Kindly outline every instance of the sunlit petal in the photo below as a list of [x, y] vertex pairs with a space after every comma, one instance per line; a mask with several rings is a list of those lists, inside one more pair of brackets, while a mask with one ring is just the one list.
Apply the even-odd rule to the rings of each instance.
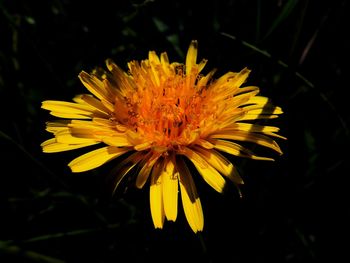
[[162, 184], [162, 176], [160, 176], [164, 163], [162, 162], [157, 162], [152, 172], [151, 178], [150, 189], [150, 206], [152, 218], [155, 228], [163, 228], [164, 218], [165, 218], [164, 207]]
[[72, 102], [47, 100], [42, 103], [42, 108], [48, 110], [50, 114], [63, 119], [47, 122], [46, 130], [54, 137], [45, 141], [41, 145], [43, 152], [51, 153], [65, 151], [101, 144], [101, 148], [94, 149], [74, 159], [68, 164], [73, 172], [84, 172], [98, 167], [121, 156], [118, 160], [110, 178], [110, 183], [113, 194], [125, 177], [132, 174], [137, 177], [130, 177], [138, 189], [149, 183], [150, 189], [150, 207], [154, 228], [163, 228], [165, 219], [175, 221], [178, 215], [178, 196], [180, 191], [184, 214], [192, 230], [196, 233], [203, 230], [204, 222], [202, 207], [195, 185], [193, 176], [186, 163], [209, 185], [219, 193], [223, 193], [227, 179], [232, 181], [238, 188], [243, 182], [231, 157], [241, 157], [257, 160], [274, 160], [273, 156], [261, 156], [254, 153], [250, 148], [252, 144], [273, 150], [272, 154], [283, 154], [275, 139], [286, 139], [278, 133], [280, 128], [255, 121], [274, 119], [283, 113], [282, 109], [272, 104], [271, 99], [258, 95], [260, 91], [257, 86], [245, 84], [251, 71], [247, 67], [237, 72], [230, 71], [218, 77], [214, 76], [216, 69], [201, 73], [207, 64], [207, 59], [198, 59], [198, 42], [194, 39], [189, 46], [184, 63], [171, 62], [166, 52], [149, 51], [146, 59], [139, 61], [133, 60], [128, 62], [125, 71], [110, 59], [105, 60], [107, 69], [97, 68], [90, 73], [83, 71], [79, 74], [79, 79], [90, 93], [75, 96]]
[[68, 164], [72, 171], [75, 172], [81, 172], [93, 169], [100, 166], [113, 159], [129, 151], [129, 149], [127, 148], [120, 148], [109, 146], [108, 146], [90, 152], [83, 155], [73, 160]]
[[173, 162], [170, 158], [166, 163], [161, 175], [162, 176], [162, 180], [164, 207], [165, 214], [167, 219], [175, 222], [177, 215], [178, 192], [178, 173], [174, 171], [175, 167]]
[[181, 158], [177, 162], [177, 166], [179, 173], [180, 181], [179, 179], [180, 184], [181, 194], [182, 203], [186, 218], [191, 228], [195, 233], [203, 230], [204, 224], [204, 218], [201, 204], [192, 176], [185, 163]]

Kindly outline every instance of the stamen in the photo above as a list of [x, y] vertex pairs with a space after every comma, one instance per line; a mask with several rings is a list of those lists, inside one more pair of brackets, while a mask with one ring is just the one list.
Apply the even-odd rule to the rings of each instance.
[[[161, 75], [162, 68], [159, 65], [147, 66], [144, 62], [140, 68], [133, 68], [133, 72], [134, 81], [138, 83], [139, 89], [131, 92], [123, 97], [123, 103], [117, 103], [115, 110], [116, 117], [120, 111], [125, 113], [123, 120], [117, 120], [122, 124], [132, 129], [159, 146], [170, 148], [175, 146], [180, 140], [182, 144], [187, 136], [182, 132], [186, 129], [196, 129], [200, 123], [200, 116], [204, 115], [209, 116], [211, 112], [202, 113], [208, 110], [205, 104], [205, 86], [197, 87], [197, 83], [203, 76], [198, 76], [198, 70], [194, 68], [186, 74], [184, 65], [175, 65], [171, 74], [165, 76], [159, 77], [155, 84], [155, 75]], [[146, 71], [152, 71], [152, 74], [146, 74]], [[188, 82], [189, 79], [194, 80], [194, 82]]]

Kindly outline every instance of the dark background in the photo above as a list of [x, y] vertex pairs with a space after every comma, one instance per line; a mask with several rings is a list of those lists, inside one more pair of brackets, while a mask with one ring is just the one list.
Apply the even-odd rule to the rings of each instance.
[[[349, 1], [290, 0], [172, 1], [149, 0], [117, 1], [8, 1], [0, 1], [0, 175], [0, 262], [149, 262], [245, 262], [344, 262], [348, 260], [349, 239], [348, 171], [349, 124], [347, 68], [349, 56]], [[66, 164], [85, 150], [43, 155], [39, 144], [51, 136], [45, 131], [45, 122], [53, 118], [40, 108], [41, 101], [48, 99], [69, 100], [77, 94], [87, 92], [76, 77], [81, 70], [91, 71], [95, 66], [103, 66], [105, 58], [113, 58], [124, 70], [129, 60], [146, 58], [149, 50], [167, 51], [171, 61], [183, 61], [191, 39], [199, 40], [199, 57], [210, 59], [206, 69], [218, 68], [217, 76], [230, 70], [238, 71], [247, 65], [252, 71], [248, 83], [260, 86], [262, 94], [270, 97], [274, 103], [282, 107], [285, 113], [279, 118], [268, 123], [281, 127], [281, 132], [288, 140], [278, 140], [284, 154], [273, 163], [230, 158], [236, 163], [246, 183], [242, 188], [243, 198], [239, 198], [235, 187], [229, 185], [223, 195], [218, 194], [194, 174], [205, 215], [205, 226], [203, 234], [193, 235], [186, 221], [180, 204], [177, 223], [166, 222], [163, 231], [153, 229], [149, 208], [148, 186], [140, 191], [125, 181], [114, 197], [110, 196], [104, 179], [113, 165], [109, 164], [92, 171], [80, 174], [72, 174]]]

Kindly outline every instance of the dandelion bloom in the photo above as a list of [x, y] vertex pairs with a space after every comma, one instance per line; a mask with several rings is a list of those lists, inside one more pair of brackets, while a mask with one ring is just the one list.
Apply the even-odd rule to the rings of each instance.
[[115, 189], [120, 182], [133, 168], [137, 169], [136, 186], [142, 188], [150, 176], [150, 209], [155, 228], [163, 228], [164, 219], [175, 221], [178, 213], [178, 195], [179, 189], [185, 215], [190, 226], [194, 232], [202, 231], [204, 223], [201, 203], [191, 174], [185, 160], [189, 160], [206, 182], [218, 192], [222, 192], [227, 178], [237, 185], [244, 183], [235, 167], [221, 152], [230, 155], [260, 160], [272, 160], [274, 159], [256, 155], [238, 142], [251, 142], [271, 149], [281, 154], [279, 146], [271, 137], [283, 137], [276, 134], [280, 128], [246, 122], [251, 120], [275, 118], [282, 113], [281, 108], [272, 106], [268, 98], [256, 95], [260, 92], [257, 86], [242, 86], [251, 71], [245, 68], [239, 72], [228, 72], [217, 79], [213, 78], [215, 69], [204, 75], [200, 74], [206, 64], [207, 59], [197, 63], [197, 41], [192, 41], [188, 50], [185, 64], [175, 62], [170, 63], [167, 54], [163, 52], [159, 57], [154, 51], [150, 51], [146, 60], [128, 62], [128, 73], [121, 69], [110, 60], [106, 61], [108, 72], [97, 70], [90, 74], [83, 71], [79, 75], [81, 82], [92, 94], [85, 94], [77, 96], [70, 102], [47, 100], [42, 103], [42, 108], [48, 110], [54, 116], [66, 119], [47, 123], [47, 130], [55, 137], [42, 143], [43, 151], [49, 153], [71, 150], [98, 144], [102, 146], [78, 157], [68, 164], [73, 172], [82, 172], [96, 168], [122, 155], [127, 156], [118, 162], [115, 172]]

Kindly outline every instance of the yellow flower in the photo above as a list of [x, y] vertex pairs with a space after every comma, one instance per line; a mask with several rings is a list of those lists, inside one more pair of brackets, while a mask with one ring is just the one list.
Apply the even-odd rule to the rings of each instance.
[[234, 165], [220, 153], [260, 160], [272, 160], [274, 159], [258, 156], [237, 142], [252, 142], [283, 154], [278, 145], [270, 136], [281, 137], [275, 133], [280, 129], [276, 127], [247, 123], [251, 120], [275, 118], [282, 113], [281, 108], [272, 106], [268, 98], [256, 95], [260, 92], [257, 86], [240, 87], [246, 80], [250, 71], [245, 68], [239, 72], [229, 72], [217, 79], [213, 79], [215, 69], [204, 75], [200, 74], [207, 61], [203, 60], [197, 64], [197, 41], [192, 41], [188, 50], [185, 64], [175, 62], [170, 64], [167, 54], [163, 52], [159, 57], [154, 51], [150, 51], [147, 59], [140, 62], [132, 61], [128, 63], [128, 72], [126, 73], [110, 60], [105, 61], [109, 72], [94, 71], [91, 75], [83, 71], [79, 75], [81, 82], [93, 95], [86, 94], [77, 96], [70, 102], [48, 100], [42, 103], [42, 108], [50, 111], [53, 116], [67, 119], [47, 123], [47, 130], [55, 136], [41, 144], [43, 151], [49, 153], [64, 151], [100, 144], [104, 146], [78, 157], [68, 164], [73, 172], [82, 172], [96, 168], [128, 152], [127, 157], [119, 162], [116, 169], [116, 188], [120, 182], [135, 166], [139, 168], [135, 186], [142, 188], [150, 176], [150, 205], [153, 222], [156, 228], [163, 228], [164, 219], [176, 221], [179, 189], [185, 215], [190, 226], [194, 232], [203, 230], [204, 221], [201, 203], [191, 174], [184, 159], [188, 159], [207, 183], [218, 192], [222, 192], [227, 178], [238, 185], [243, 183]]

